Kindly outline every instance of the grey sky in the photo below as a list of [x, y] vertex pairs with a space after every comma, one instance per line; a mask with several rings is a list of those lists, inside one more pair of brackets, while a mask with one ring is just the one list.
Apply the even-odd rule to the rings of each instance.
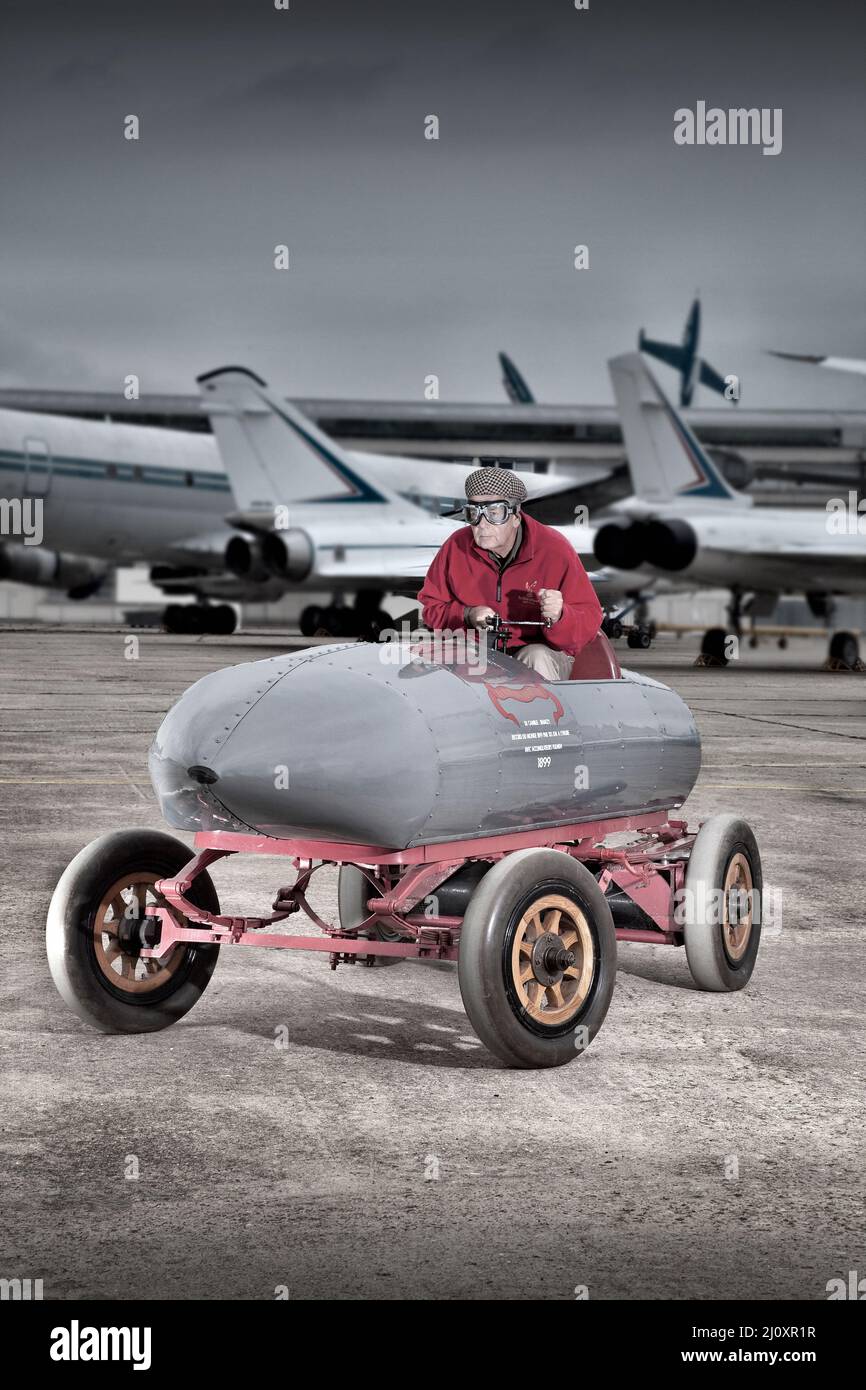
[[[502, 399], [495, 351], [508, 349], [544, 401], [609, 401], [605, 357], [633, 347], [639, 327], [678, 339], [691, 297], [700, 287], [704, 305], [704, 350], [718, 370], [741, 372], [744, 404], [866, 405], [866, 382], [774, 362], [759, 351], [766, 346], [866, 357], [866, 184], [863, 10], [850, 1], [757, 0], [593, 0], [585, 13], [566, 0], [393, 3], [293, 0], [288, 13], [257, 3], [26, 4], [6, 1], [3, 22], [0, 374], [5, 384], [111, 387], [134, 370], [146, 389], [190, 390], [195, 373], [229, 361], [250, 365], [291, 394], [419, 398], [427, 373], [438, 373], [445, 400]], [[757, 148], [680, 148], [673, 143], [673, 111], [702, 99], [715, 106], [783, 107], [784, 151], [770, 159]], [[139, 143], [123, 140], [123, 118], [132, 111], [142, 120]], [[292, 270], [272, 269], [273, 245], [290, 245]], [[590, 245], [590, 270], [571, 268], [577, 241]], [[422, 138], [428, 112], [441, 119], [439, 142]]]

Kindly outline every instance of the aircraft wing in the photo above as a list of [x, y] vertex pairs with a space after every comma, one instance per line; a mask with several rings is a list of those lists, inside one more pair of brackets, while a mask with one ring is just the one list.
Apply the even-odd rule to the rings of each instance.
[[741, 573], [748, 572], [748, 585], [794, 592], [826, 592], [857, 595], [866, 594], [866, 543], [861, 537], [859, 546], [846, 537], [846, 544], [833, 543], [833, 536], [812, 541], [780, 534], [779, 545], [773, 548], [765, 536], [750, 536], [744, 527], [726, 543], [721, 536], [702, 538], [702, 554], [708, 558], [713, 553], [718, 561], [718, 572], [723, 573], [726, 567], [734, 572], [739, 564]]
[[840, 357], [792, 353], [773, 350], [769, 350], [769, 354], [786, 360], [797, 361], [813, 365], [818, 365], [830, 370], [841, 371], [861, 375], [866, 375], [866, 359], [854, 359]]

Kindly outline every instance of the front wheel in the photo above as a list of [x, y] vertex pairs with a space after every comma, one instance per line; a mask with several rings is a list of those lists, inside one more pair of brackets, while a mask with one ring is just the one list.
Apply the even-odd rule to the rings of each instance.
[[[48, 913], [46, 940], [49, 969], [62, 998], [87, 1022], [104, 1032], [141, 1033], [165, 1028], [187, 1013], [200, 998], [215, 968], [220, 946], [176, 943], [164, 958], [141, 958], [143, 919], [159, 901], [154, 886], [161, 879], [174, 876], [192, 857], [185, 844], [162, 832], [122, 831], [106, 835], [89, 844], [71, 861], [55, 888]], [[219, 913], [219, 901], [208, 873], [200, 873], [193, 884], [188, 898], [205, 911]]]
[[584, 1049], [598, 1032], [607, 1012], [615, 981], [617, 952], [615, 929], [610, 909], [590, 870], [562, 851], [547, 849], [526, 849], [504, 857], [489, 870], [472, 896], [462, 923], [458, 961], [458, 979], [465, 1010], [478, 1036], [495, 1055], [511, 1067], [534, 1068], [563, 1065]]

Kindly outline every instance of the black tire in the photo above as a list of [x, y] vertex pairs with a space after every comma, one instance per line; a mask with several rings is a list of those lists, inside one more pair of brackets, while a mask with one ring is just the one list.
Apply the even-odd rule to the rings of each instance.
[[394, 621], [385, 609], [380, 609], [363, 623], [361, 633], [363, 639], [370, 642], [379, 642], [383, 631], [393, 630], [395, 626]]
[[[72, 860], [56, 886], [48, 912], [46, 943], [50, 973], [63, 999], [87, 1022], [104, 1032], [137, 1033], [156, 1031], [173, 1024], [193, 1007], [207, 986], [217, 962], [219, 945], [177, 944], [166, 959], [165, 980], [133, 994], [131, 982], [122, 987], [119, 974], [105, 964], [104, 934], [96, 935], [97, 913], [114, 885], [125, 878], [136, 884], [135, 873], [162, 878], [171, 876], [188, 863], [193, 854], [186, 845], [163, 832], [136, 830], [111, 833], [90, 843]], [[219, 913], [218, 895], [207, 872], [196, 878], [188, 897], [206, 911]], [[121, 952], [114, 960], [129, 968], [129, 952]], [[133, 975], [147, 967], [140, 961], [132, 966]]]
[[[695, 840], [686, 871], [682, 916], [687, 959], [693, 979], [702, 990], [728, 992], [742, 989], [751, 979], [760, 943], [763, 891], [761, 860], [755, 836], [747, 822], [734, 815], [720, 813], [703, 824]], [[725, 883], [735, 868], [736, 878], [725, 894]], [[732, 889], [747, 895], [737, 906]], [[752, 895], [749, 913], [745, 913], [749, 891]]]
[[[470, 900], [462, 925], [458, 961], [458, 978], [464, 1006], [477, 1035], [500, 1060], [513, 1067], [536, 1068], [564, 1065], [584, 1049], [598, 1032], [607, 1012], [615, 981], [617, 951], [614, 924], [608, 904], [589, 869], [564, 852], [550, 849], [525, 849], [509, 855], [491, 867]], [[565, 975], [546, 963], [543, 938], [557, 933], [540, 930], [555, 921], [556, 906], [538, 910], [539, 933], [530, 938], [526, 919], [532, 919], [532, 906], [547, 899], [563, 900], [575, 909], [574, 948], [574, 993], [560, 1009], [549, 1007], [548, 991], [558, 984], [562, 995]], [[519, 982], [514, 969], [522, 954], [532, 974]], [[537, 1016], [545, 1011], [560, 1015], [548, 1024]], [[569, 921], [566, 908], [554, 924]], [[545, 978], [558, 976], [554, 986], [545, 986]]]
[[313, 637], [321, 625], [324, 609], [319, 605], [307, 605], [301, 612], [299, 624], [301, 635], [308, 637]]
[[[345, 930], [352, 930], [370, 916], [366, 905], [370, 897], [381, 896], [359, 868], [352, 864], [342, 864], [338, 874], [338, 912], [341, 927]], [[392, 942], [407, 940], [405, 935], [381, 923], [359, 934], [364, 939]], [[374, 959], [376, 968], [404, 963], [405, 958], [400, 956], [376, 955]]]
[[178, 604], [170, 604], [165, 609], [163, 615], [163, 625], [167, 632], [175, 634], [182, 632], [185, 619], [183, 606]]
[[228, 604], [220, 604], [210, 610], [210, 631], [217, 635], [232, 635], [236, 629], [237, 623], [237, 616], [233, 607]]
[[703, 636], [701, 647], [702, 654], [711, 660], [715, 665], [726, 666], [729, 661], [725, 651], [727, 639], [727, 634], [724, 628], [713, 628], [707, 630]]
[[353, 612], [348, 608], [341, 605], [330, 605], [323, 610], [320, 621], [320, 627], [329, 635], [335, 638], [355, 635], [354, 630]]
[[853, 670], [859, 658], [859, 641], [855, 635], [847, 631], [839, 631], [832, 636], [829, 646], [829, 658]]

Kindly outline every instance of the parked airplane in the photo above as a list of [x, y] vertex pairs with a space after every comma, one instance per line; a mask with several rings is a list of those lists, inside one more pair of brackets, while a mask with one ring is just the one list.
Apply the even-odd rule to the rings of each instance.
[[685, 408], [692, 404], [695, 389], [698, 382], [724, 396], [726, 392], [726, 380], [699, 356], [701, 321], [701, 307], [697, 296], [691, 306], [684, 329], [681, 345], [667, 343], [648, 338], [643, 329], [640, 330], [638, 344], [640, 349], [673, 367], [680, 375], [680, 405]]
[[[238, 510], [227, 519], [243, 533], [233, 539], [230, 559], [237, 572], [281, 575], [314, 588], [355, 592], [364, 616], [380, 627], [391, 622], [378, 608], [384, 592], [414, 594], [420, 587], [433, 554], [454, 527], [463, 523], [455, 516], [457, 499], [450, 501], [449, 515], [423, 518], [374, 471], [392, 460], [350, 455], [248, 369], [228, 367], [199, 377], [205, 406], [231, 482]], [[593, 576], [602, 604], [640, 596], [643, 576], [620, 575], [607, 568]], [[308, 608], [301, 615], [301, 632], [310, 636], [320, 626], [334, 635], [353, 635], [359, 627], [346, 622], [347, 611], [331, 605], [328, 609]], [[557, 527], [591, 566], [593, 527], [573, 525]], [[527, 486], [536, 490], [524, 507], [530, 511], [546, 497], [542, 480], [523, 475]], [[648, 646], [641, 628], [631, 639]], [[291, 485], [291, 501], [283, 507], [288, 479]]]
[[[291, 428], [280, 435], [280, 503], [292, 508], [316, 498], [325, 528], [320, 537], [324, 548], [314, 557], [308, 539], [289, 529], [268, 541], [237, 514], [257, 510], [242, 473], [228, 474], [214, 435], [0, 409], [0, 497], [6, 504], [0, 513], [0, 579], [65, 590], [76, 599], [96, 593], [111, 567], [149, 560], [152, 580], [166, 595], [195, 594], [197, 605], [169, 604], [163, 617], [169, 630], [232, 631], [237, 619], [233, 607], [210, 599], [270, 601], [292, 588], [324, 584], [338, 594], [356, 592], [356, 609], [331, 611], [330, 618], [346, 632], [373, 627], [388, 617], [379, 613], [383, 591], [403, 579], [409, 588], [420, 586], [430, 556], [455, 522], [441, 519], [443, 511], [451, 511], [472, 466], [344, 451], [286, 401], [273, 402]], [[27, 543], [10, 523], [14, 502], [41, 510], [41, 543]], [[531, 499], [574, 489], [573, 480], [524, 475]], [[308, 465], [313, 455], [319, 464], [315, 480]], [[293, 453], [286, 443], [304, 441]], [[247, 385], [256, 378], [236, 373]], [[345, 556], [351, 538], [352, 564]], [[259, 400], [259, 413], [272, 413]]]
[[[746, 594], [756, 601], [776, 599], [780, 593], [804, 593], [813, 612], [831, 622], [834, 595], [866, 595], [866, 535], [857, 526], [835, 526], [829, 509], [753, 508], [752, 499], [731, 489], [684, 420], [671, 405], [639, 354], [633, 353], [610, 360], [609, 368], [623, 429], [635, 496], [616, 505], [619, 516], [601, 526], [595, 537], [594, 553], [600, 564], [673, 576], [692, 587], [726, 588], [732, 593], [730, 616], [733, 628], [738, 632]], [[830, 641], [830, 660], [853, 667], [859, 656], [858, 639], [851, 633], [837, 631]], [[702, 648], [709, 658], [724, 659], [725, 630], [719, 628], [706, 632]]]

